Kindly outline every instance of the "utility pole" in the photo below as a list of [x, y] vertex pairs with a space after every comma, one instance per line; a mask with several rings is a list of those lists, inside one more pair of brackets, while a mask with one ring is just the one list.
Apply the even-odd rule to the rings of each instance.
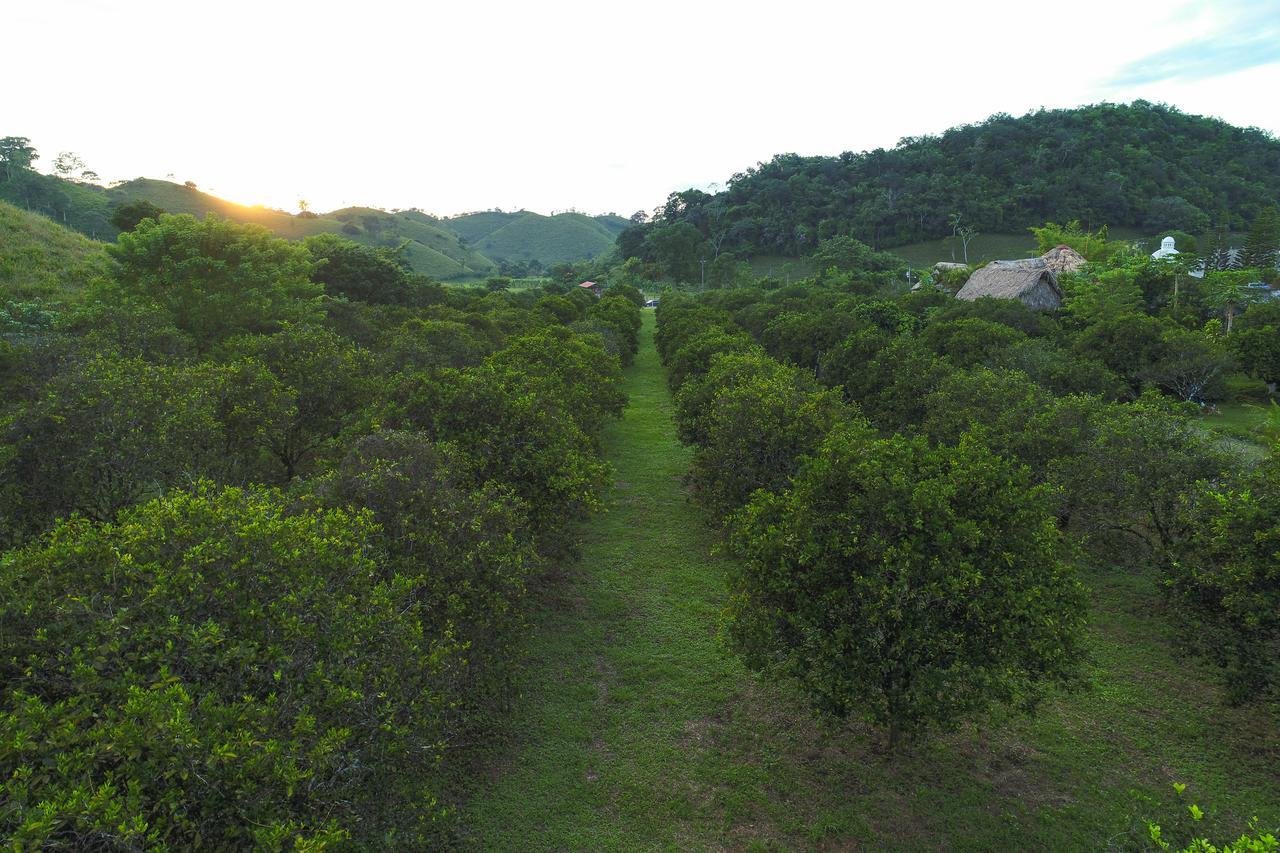
[[707, 262], [705, 259], [700, 260], [701, 268], [701, 285], [700, 290], [705, 291], [705, 266]]

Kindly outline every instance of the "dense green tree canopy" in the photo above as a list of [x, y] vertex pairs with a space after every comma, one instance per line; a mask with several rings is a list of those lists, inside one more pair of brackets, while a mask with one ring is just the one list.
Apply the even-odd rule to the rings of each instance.
[[0, 752], [0, 833], [34, 847], [278, 847], [287, 842], [358, 837], [375, 846], [411, 808], [422, 822], [400, 830], [419, 831], [440, 815], [421, 809], [436, 793], [423, 783], [441, 750], [447, 672], [464, 652], [450, 637], [422, 631], [424, 578], [378, 572], [376, 528], [366, 512], [291, 509], [289, 501], [274, 491], [200, 488], [128, 510], [114, 525], [68, 520], [41, 544], [0, 556], [0, 681], [4, 684], [0, 723], [7, 747]]
[[958, 723], [995, 701], [1030, 706], [1050, 684], [1071, 678], [1079, 669], [1083, 598], [1081, 588], [1061, 556], [1059, 535], [1048, 509], [1047, 493], [1028, 484], [1025, 475], [972, 441], [931, 448], [923, 440], [875, 439], [863, 427], [835, 429], [783, 494], [759, 494], [736, 520], [734, 538], [746, 561], [733, 574], [729, 629], [734, 645], [753, 667], [790, 676], [816, 708], [837, 717], [856, 716], [888, 727], [891, 745], [902, 734]]
[[134, 232], [122, 234], [118, 243], [108, 248], [120, 265], [116, 283], [124, 294], [150, 300], [172, 312], [177, 328], [192, 335], [203, 346], [241, 332], [273, 332], [281, 323], [317, 319], [322, 288], [309, 279], [315, 262], [305, 247], [277, 238], [260, 226], [240, 224], [212, 217], [200, 221], [189, 215], [167, 216], [142, 221]]
[[[1280, 195], [1280, 143], [1261, 130], [1236, 128], [1218, 120], [1183, 114], [1170, 107], [1139, 101], [1129, 104], [1102, 104], [1066, 110], [1039, 110], [1020, 117], [1001, 114], [933, 136], [906, 138], [893, 148], [829, 156], [780, 155], [732, 177], [726, 190], [713, 196], [693, 191], [677, 194], [658, 213], [653, 229], [687, 223], [705, 239], [721, 236], [721, 249], [788, 255], [806, 255], [829, 236], [848, 235], [879, 249], [952, 234], [952, 213], [983, 233], [1014, 233], [1049, 221], [1181, 230], [1200, 229], [1217, 210], [1232, 211], [1234, 227], [1243, 228]], [[624, 255], [634, 254], [644, 235], [635, 233], [619, 246]]]
[[1280, 544], [1280, 466], [1273, 457], [1236, 483], [1206, 483], [1188, 499], [1184, 522], [1190, 532], [1173, 565], [1168, 584], [1171, 597], [1191, 626], [1184, 634], [1192, 649], [1223, 666], [1232, 698], [1238, 701], [1275, 697], [1280, 691]]

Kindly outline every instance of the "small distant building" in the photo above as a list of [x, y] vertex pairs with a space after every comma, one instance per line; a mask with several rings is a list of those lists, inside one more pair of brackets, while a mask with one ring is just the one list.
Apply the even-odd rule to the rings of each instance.
[[957, 294], [957, 298], [969, 301], [984, 297], [1019, 300], [1034, 310], [1055, 311], [1063, 305], [1063, 294], [1058, 282], [1058, 275], [1075, 272], [1087, 263], [1085, 258], [1069, 246], [1059, 245], [1037, 258], [993, 261], [975, 272]]
[[1063, 305], [1063, 295], [1057, 281], [1057, 274], [1044, 263], [1034, 264], [1038, 259], [1030, 259], [1026, 262], [1018, 261], [995, 261], [976, 271], [956, 295], [956, 298], [971, 301], [986, 297], [1021, 301], [1033, 310], [1056, 311]]
[[578, 287], [589, 290], [591, 292], [598, 298], [601, 296], [602, 290], [601, 286], [595, 282], [585, 281], [578, 285]]
[[1151, 258], [1156, 259], [1162, 259], [1172, 257], [1179, 254], [1175, 244], [1175, 238], [1172, 236], [1165, 236], [1161, 242], [1160, 248], [1151, 254]]
[[[1180, 254], [1175, 245], [1175, 238], [1172, 236], [1166, 236], [1162, 238], [1160, 248], [1151, 254], [1151, 258], [1156, 260], [1167, 259], [1171, 259]], [[1194, 278], [1203, 278], [1206, 266], [1202, 263], [1195, 268], [1187, 273]]]

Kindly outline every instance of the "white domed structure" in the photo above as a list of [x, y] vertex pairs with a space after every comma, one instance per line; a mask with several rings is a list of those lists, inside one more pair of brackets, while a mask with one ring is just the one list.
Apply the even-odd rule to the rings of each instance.
[[1175, 238], [1171, 236], [1166, 236], [1162, 239], [1160, 248], [1150, 256], [1154, 259], [1160, 259], [1177, 255], [1179, 253], [1175, 245]]

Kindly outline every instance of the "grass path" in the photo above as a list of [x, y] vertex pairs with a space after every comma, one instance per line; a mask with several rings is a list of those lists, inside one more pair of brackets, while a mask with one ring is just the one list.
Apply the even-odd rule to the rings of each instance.
[[[538, 849], [632, 848], [677, 843], [690, 837], [681, 825], [701, 823], [697, 800], [688, 789], [691, 739], [697, 739], [697, 722], [725, 704], [743, 673], [718, 650], [714, 631], [724, 591], [720, 570], [709, 557], [713, 537], [687, 500], [681, 480], [690, 457], [674, 435], [671, 400], [652, 340], [653, 315], [647, 311], [640, 352], [624, 383], [630, 406], [604, 436], [605, 451], [617, 474], [606, 513], [596, 517], [585, 532], [580, 559], [548, 605], [532, 650], [532, 670], [512, 729], [523, 734], [513, 756], [497, 765], [487, 791], [477, 800], [468, 821], [476, 828], [478, 845], [487, 848], [531, 847]], [[716, 774], [715, 759], [700, 760], [696, 776]]]
[[991, 719], [891, 757], [879, 753], [877, 736], [858, 727], [825, 731], [783, 690], [752, 678], [719, 647], [714, 630], [725, 598], [721, 559], [712, 555], [715, 539], [682, 488], [690, 454], [675, 439], [669, 392], [652, 343], [653, 316], [647, 311], [640, 354], [625, 376], [630, 406], [604, 436], [605, 452], [617, 471], [607, 510], [586, 528], [580, 560], [544, 590], [529, 642], [527, 675], [511, 720], [512, 741], [499, 747], [462, 815], [469, 847], [508, 850], [764, 849], [1105, 849], [1118, 841], [1134, 814], [1159, 815], [1154, 806], [1137, 804], [1133, 790], [1166, 799], [1170, 781], [1184, 781], [1207, 812], [1209, 830], [1232, 831], [1253, 813], [1280, 823], [1280, 751], [1275, 724], [1262, 714], [1223, 708], [1206, 675], [1170, 657], [1159, 617], [1151, 614], [1150, 579], [1112, 575], [1090, 578], [1098, 603], [1091, 643], [1096, 663], [1092, 691], [1052, 701], [1035, 719]]

